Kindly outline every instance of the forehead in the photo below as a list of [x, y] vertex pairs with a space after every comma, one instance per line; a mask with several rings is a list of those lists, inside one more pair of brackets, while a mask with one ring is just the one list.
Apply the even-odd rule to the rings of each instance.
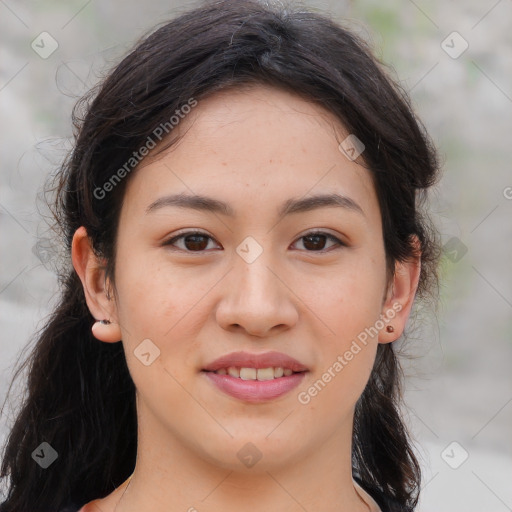
[[368, 216], [376, 215], [380, 218], [376, 196], [369, 171], [354, 161], [349, 160], [338, 148], [340, 142], [349, 135], [336, 117], [315, 103], [281, 90], [265, 86], [257, 86], [238, 90], [228, 90], [216, 93], [198, 102], [197, 106], [178, 123], [172, 134], [180, 136], [171, 147], [144, 160], [131, 178], [127, 188], [124, 206], [142, 212], [153, 202], [165, 194], [177, 193], [196, 194], [213, 197], [230, 204], [235, 215], [242, 215], [247, 208], [252, 208], [252, 215], [256, 204], [261, 209], [275, 208], [275, 212], [288, 199], [323, 193], [337, 193], [349, 197], [359, 204]]

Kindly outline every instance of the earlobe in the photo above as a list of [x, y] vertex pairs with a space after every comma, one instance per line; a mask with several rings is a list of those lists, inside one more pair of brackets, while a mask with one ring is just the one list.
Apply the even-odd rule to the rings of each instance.
[[[115, 306], [115, 302], [110, 298], [105, 277], [105, 266], [95, 253], [93, 249], [85, 227], [81, 226], [76, 231], [73, 237], [71, 252], [72, 263], [82, 283], [87, 304], [92, 316], [98, 320], [92, 327], [92, 333], [98, 339], [105, 342], [116, 342], [121, 340], [121, 332], [118, 324], [115, 320], [116, 311]], [[109, 323], [99, 323], [105, 319]]]
[[104, 319], [95, 322], [92, 327], [92, 332], [94, 336], [98, 339], [102, 341], [111, 343], [113, 342], [117, 342], [121, 340], [121, 333], [118, 324], [110, 322], [109, 320]]
[[412, 308], [418, 287], [421, 270], [421, 263], [420, 242], [415, 234], [413, 243], [415, 250], [415, 255], [405, 262], [396, 262], [395, 267], [395, 273], [389, 288], [388, 295], [383, 305], [383, 309], [381, 317], [385, 325], [379, 332], [378, 339], [379, 343], [389, 343], [398, 339], [402, 334], [404, 330]]

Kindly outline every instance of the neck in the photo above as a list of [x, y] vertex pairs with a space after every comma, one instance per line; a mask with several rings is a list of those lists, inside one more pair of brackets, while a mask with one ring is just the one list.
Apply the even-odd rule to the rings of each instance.
[[[220, 510], [224, 512], [238, 512], [245, 509], [250, 502], [252, 512], [281, 512], [285, 510], [336, 512], [367, 512], [368, 508], [354, 488], [351, 467], [351, 445], [352, 423], [342, 426], [336, 436], [327, 439], [318, 445], [314, 453], [305, 452], [293, 454], [288, 461], [278, 460], [271, 455], [272, 442], [266, 447], [261, 447], [262, 458], [251, 467], [245, 468], [239, 461], [229, 464], [211, 460], [206, 453], [201, 454], [198, 447], [187, 447], [154, 422], [139, 420], [139, 437], [136, 467], [132, 476], [116, 491], [115, 512], [212, 512]], [[239, 443], [231, 439], [233, 454], [240, 450]], [[143, 432], [151, 432], [151, 436], [144, 436]], [[226, 453], [232, 448], [226, 447]]]

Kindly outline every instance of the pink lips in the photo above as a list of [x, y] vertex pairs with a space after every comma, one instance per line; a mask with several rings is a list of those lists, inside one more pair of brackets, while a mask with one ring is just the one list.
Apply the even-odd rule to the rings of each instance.
[[[300, 384], [309, 368], [295, 359], [282, 353], [272, 351], [259, 354], [253, 354], [245, 352], [235, 352], [219, 358], [206, 366], [202, 373], [219, 389], [225, 393], [237, 399], [253, 403], [259, 403], [277, 398], [287, 393]], [[216, 374], [216, 370], [229, 367], [261, 368], [278, 367], [291, 369], [294, 373], [290, 375], [264, 381], [252, 380], [245, 380], [228, 375]]]

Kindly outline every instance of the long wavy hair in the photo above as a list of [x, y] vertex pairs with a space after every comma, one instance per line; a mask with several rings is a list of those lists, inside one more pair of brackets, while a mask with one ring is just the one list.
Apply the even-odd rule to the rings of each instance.
[[[75, 130], [74, 147], [48, 184], [54, 196], [51, 206], [69, 259], [58, 276], [61, 292], [57, 306], [35, 339], [34, 348], [15, 372], [9, 393], [16, 379], [26, 372], [26, 390], [5, 444], [0, 475], [7, 491], [0, 512], [57, 511], [70, 504], [81, 505], [110, 493], [134, 471], [138, 436], [134, 385], [128, 370], [122, 343], [101, 343], [91, 335], [94, 319], [87, 307], [81, 281], [70, 263], [71, 240], [77, 228], [84, 225], [96, 253], [107, 260], [107, 276], [113, 281], [116, 233], [125, 187], [136, 169], [119, 182], [105, 198], [98, 199], [96, 189], [106, 183], [159, 126], [192, 97], [198, 101], [220, 90], [254, 84], [271, 85], [317, 103], [335, 115], [346, 129], [365, 144], [364, 165], [370, 170], [379, 201], [388, 272], [393, 275], [394, 265], [416, 255], [412, 236], [420, 240], [422, 264], [416, 299], [430, 302], [438, 296], [438, 264], [440, 249], [438, 233], [425, 208], [428, 188], [437, 182], [439, 171], [438, 158], [427, 132], [414, 113], [407, 95], [362, 39], [329, 16], [298, 7], [241, 0], [202, 3], [146, 35], [98, 85], [76, 104], [72, 114]], [[379, 344], [373, 371], [356, 407], [353, 434], [353, 472], [366, 489], [375, 489], [408, 511], [417, 505], [420, 486], [420, 467], [401, 414], [403, 373], [393, 344]], [[58, 459], [45, 470], [33, 461], [32, 452], [45, 440], [58, 452]]]

